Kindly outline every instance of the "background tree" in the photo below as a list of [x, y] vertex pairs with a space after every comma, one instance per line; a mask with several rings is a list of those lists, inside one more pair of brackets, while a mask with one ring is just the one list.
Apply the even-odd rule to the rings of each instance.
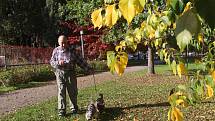
[[1, 27], [1, 31], [3, 31], [3, 33], [1, 33], [1, 37], [4, 42], [9, 44], [22, 45], [31, 45], [33, 42], [35, 46], [44, 46], [44, 44], [49, 45], [51, 41], [50, 40], [54, 38], [46, 37], [44, 36], [53, 35], [57, 36], [56, 35], [52, 30], [56, 30], [57, 21], [55, 15], [55, 13], [57, 13], [59, 3], [60, 4], [64, 4], [64, 0], [59, 1], [49, 0], [44, 1], [36, 0], [1, 0], [2, 4], [0, 4], [1, 12], [1, 21], [0, 19]]

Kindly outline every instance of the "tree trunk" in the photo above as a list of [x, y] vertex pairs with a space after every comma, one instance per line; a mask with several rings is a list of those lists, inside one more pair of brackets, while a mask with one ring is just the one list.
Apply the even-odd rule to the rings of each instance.
[[154, 65], [154, 54], [153, 49], [149, 43], [148, 48], [148, 74], [155, 74]]

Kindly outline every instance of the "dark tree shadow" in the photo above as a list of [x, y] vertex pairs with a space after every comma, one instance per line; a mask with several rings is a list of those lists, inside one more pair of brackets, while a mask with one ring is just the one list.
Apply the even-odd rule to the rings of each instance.
[[99, 113], [98, 120], [101, 121], [108, 121], [113, 120], [121, 115], [123, 115], [124, 114], [123, 109], [124, 108], [118, 107], [107, 107], [109, 108], [105, 108], [104, 112], [100, 114]]
[[128, 107], [124, 107], [123, 109], [127, 109], [140, 108], [154, 107], [166, 107], [171, 105], [167, 102], [162, 102], [162, 103], [148, 104], [141, 104], [133, 105]]
[[[98, 120], [101, 121], [107, 121], [114, 120], [120, 116], [124, 115], [125, 114], [124, 110], [126, 109], [130, 110], [129, 109], [141, 108], [156, 107], [166, 107], [171, 105], [167, 102], [161, 102], [163, 103], [147, 104], [141, 104], [133, 105], [126, 107], [109, 107], [105, 108], [104, 112], [100, 113], [98, 116]], [[86, 112], [86, 110], [85, 109], [81, 109], [78, 113], [79, 114], [85, 114]], [[68, 116], [71, 116], [71, 114], [68, 114]]]
[[215, 104], [215, 102], [213, 101], [205, 101], [200, 103], [207, 104]]

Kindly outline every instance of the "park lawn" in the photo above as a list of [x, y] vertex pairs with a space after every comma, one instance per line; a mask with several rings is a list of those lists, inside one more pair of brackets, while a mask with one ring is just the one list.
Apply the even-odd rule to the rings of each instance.
[[[150, 120], [159, 121], [167, 121], [167, 113], [170, 106], [167, 101], [168, 96], [171, 89], [179, 84], [187, 83], [184, 79], [180, 79], [170, 73], [168, 66], [163, 65], [161, 66], [156, 66], [156, 71], [160, 74], [152, 75], [147, 75], [145, 70], [139, 72], [135, 72], [123, 75], [120, 79], [113, 80], [96, 86], [99, 93], [103, 93], [106, 104], [106, 108], [105, 112], [99, 115], [99, 120], [103, 121], [116, 120], [120, 120], [124, 121], [138, 119], [136, 120], [152, 121]], [[85, 121], [85, 113], [87, 104], [89, 103], [90, 97], [96, 98], [94, 87], [89, 87], [84, 89], [79, 90], [78, 101], [80, 108], [79, 114], [71, 116], [69, 115], [64, 118], [59, 118], [57, 115], [57, 97], [54, 98], [39, 104], [33, 106], [29, 106], [15, 112], [4, 117], [0, 118], [0, 120], [5, 121], [53, 121], [57, 120], [62, 121], [74, 120]], [[215, 120], [215, 99], [210, 99], [198, 104], [193, 106], [182, 109], [184, 113], [185, 120], [190, 120], [194, 121], [199, 120], [203, 121], [206, 120]]]
[[28, 88], [35, 87], [43, 86], [49, 84], [49, 82], [27, 82], [29, 83], [18, 84], [11, 86], [0, 86], [0, 94], [1, 94], [14, 91], [16, 90]]

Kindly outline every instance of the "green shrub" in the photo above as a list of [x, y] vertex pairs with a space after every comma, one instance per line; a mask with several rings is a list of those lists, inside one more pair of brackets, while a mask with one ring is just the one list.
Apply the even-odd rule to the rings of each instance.
[[97, 72], [102, 71], [107, 71], [108, 70], [107, 63], [106, 61], [90, 61], [89, 64], [96, 70], [94, 71], [99, 71]]
[[[95, 72], [98, 72], [107, 71], [108, 69], [106, 61], [90, 61], [88, 62], [91, 67], [93, 68]], [[88, 72], [84, 72], [84, 70], [79, 67], [76, 68], [76, 72], [78, 75], [82, 75], [86, 73]]]
[[[35, 82], [48, 81], [56, 78], [55, 77], [53, 70], [53, 68], [49, 65], [33, 65], [31, 66], [11, 67], [11, 68], [1, 70], [0, 75], [0, 85], [9, 86], [17, 84], [21, 84], [30, 82], [35, 81]], [[99, 72], [102, 71], [106, 71], [107, 69], [106, 62], [104, 61], [90, 61], [89, 63], [93, 68], [94, 66], [95, 71]], [[76, 68], [76, 72], [79, 76], [81, 74], [82, 76], [85, 72], [79, 67]]]
[[51, 66], [47, 65], [38, 65], [34, 66], [30, 66], [14, 67], [7, 69], [2, 70], [0, 73], [0, 85], [2, 85], [6, 86], [18, 84], [31, 82], [32, 81], [47, 81], [54, 78], [54, 74], [51, 69]]

